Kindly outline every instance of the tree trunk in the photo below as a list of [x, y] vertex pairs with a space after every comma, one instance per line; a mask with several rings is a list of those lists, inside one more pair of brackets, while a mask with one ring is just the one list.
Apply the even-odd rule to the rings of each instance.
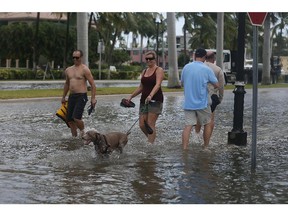
[[68, 11], [67, 16], [67, 20], [66, 29], [65, 44], [64, 54], [63, 63], [63, 68], [65, 69], [67, 65], [67, 60], [68, 48], [69, 34], [70, 18], [70, 14]]
[[[184, 65], [188, 63], [190, 61], [189, 54], [189, 50], [187, 53], [187, 28], [189, 24], [188, 25], [188, 20], [187, 13], [183, 13], [184, 19], [183, 33], [184, 41]], [[187, 58], [188, 55], [188, 60]]]
[[270, 49], [270, 14], [268, 13], [266, 18], [264, 22], [264, 35], [263, 54], [263, 62], [262, 79], [261, 84], [263, 85], [267, 85], [271, 84], [270, 79], [270, 56], [271, 58]]
[[168, 83], [167, 87], [170, 88], [177, 88], [181, 87], [179, 79], [178, 66], [177, 58], [176, 41], [176, 37], [175, 18], [175, 13], [173, 12], [167, 12], [167, 23], [168, 43], [168, 61], [169, 65], [168, 78]]
[[140, 49], [140, 59], [141, 67], [144, 68], [143, 65], [143, 60], [142, 62], [143, 54], [143, 35], [141, 35]]
[[35, 78], [37, 74], [37, 67], [38, 51], [38, 36], [39, 28], [40, 16], [40, 12], [37, 12], [36, 26], [34, 38], [33, 55], [33, 69], [35, 73]]
[[216, 56], [216, 65], [223, 69], [223, 55], [219, 55], [219, 54], [223, 53], [223, 49], [224, 33], [224, 13], [217, 13], [217, 29], [216, 46], [216, 53], [219, 53]]
[[79, 49], [83, 51], [83, 63], [88, 66], [89, 66], [88, 57], [88, 16], [86, 12], [78, 12], [77, 15], [77, 49]]

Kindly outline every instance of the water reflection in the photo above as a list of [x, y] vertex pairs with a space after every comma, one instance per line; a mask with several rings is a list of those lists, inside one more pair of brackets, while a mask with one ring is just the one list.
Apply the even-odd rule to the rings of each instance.
[[[179, 183], [179, 188], [180, 186], [179, 192], [181, 196], [181, 203], [194, 203], [198, 204], [213, 203], [215, 198], [215, 193], [217, 178], [218, 177], [214, 174], [212, 160], [213, 162], [213, 154], [210, 152], [206, 152], [202, 150], [200, 146], [193, 146], [193, 151], [184, 151], [182, 156], [183, 158], [183, 174]], [[197, 187], [194, 186], [197, 185]]]
[[[248, 144], [245, 148], [227, 144], [228, 133], [233, 125], [233, 106], [234, 94], [228, 92], [216, 115], [216, 124], [210, 147], [211, 152], [202, 151], [200, 145], [196, 143], [192, 134], [191, 142], [188, 151], [182, 151], [181, 142], [181, 135], [183, 127], [182, 93], [176, 93], [166, 94], [163, 115], [159, 116], [158, 126], [158, 136], [155, 145], [149, 145], [138, 127], [134, 127], [122, 155], [116, 152], [108, 159], [102, 159], [95, 154], [93, 146], [83, 146], [81, 139], [70, 138], [70, 132], [66, 125], [54, 115], [59, 105], [59, 99], [19, 101], [1, 101], [0, 114], [1, 147], [0, 156], [0, 203], [116, 203], [120, 204], [155, 203], [191, 203], [195, 204], [218, 203], [288, 203], [287, 174], [287, 144], [288, 138], [286, 126], [288, 109], [287, 105], [286, 89], [259, 90], [257, 162], [256, 173], [251, 173], [251, 134], [252, 96], [249, 90], [245, 96], [244, 113], [244, 129], [248, 134]], [[84, 117], [87, 129], [94, 128], [101, 132], [118, 131], [126, 132], [138, 118], [138, 98], [134, 99], [137, 105], [135, 109], [126, 109], [118, 106], [123, 96], [98, 97], [96, 112], [90, 116], [85, 112]]]
[[136, 163], [136, 167], [138, 167], [139, 179], [135, 180], [131, 182], [133, 188], [139, 198], [140, 203], [151, 204], [157, 204], [161, 203], [161, 189], [162, 179], [158, 177], [155, 175], [156, 169], [156, 161], [153, 159], [149, 159], [145, 158], [145, 159], [140, 160]]

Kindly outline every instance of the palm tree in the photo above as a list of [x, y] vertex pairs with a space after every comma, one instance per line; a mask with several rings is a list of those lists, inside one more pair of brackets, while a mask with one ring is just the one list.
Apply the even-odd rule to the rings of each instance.
[[66, 16], [67, 17], [66, 28], [64, 51], [63, 62], [63, 68], [66, 68], [67, 64], [68, 49], [69, 33], [71, 18], [73, 17], [77, 17], [77, 15], [75, 16], [76, 13], [66, 12], [68, 13], [58, 12], [52, 12], [51, 14], [57, 15], [55, 16], [58, 17], [59, 21], [63, 16]]
[[38, 48], [38, 36], [39, 30], [40, 16], [40, 12], [37, 12], [37, 16], [35, 30], [34, 38], [33, 42], [34, 40], [33, 51], [33, 69], [35, 73], [35, 77], [36, 76], [37, 70], [36, 68], [37, 64]]
[[[264, 85], [270, 84], [270, 69], [271, 71], [270, 64], [270, 58], [272, 57], [272, 53], [275, 53], [275, 55], [279, 55], [283, 53], [283, 49], [285, 53], [285, 47], [287, 50], [287, 46], [285, 46], [285, 44], [283, 36], [283, 30], [287, 24], [288, 20], [288, 14], [279, 12], [280, 13], [267, 13], [267, 16], [264, 23], [264, 33], [263, 54], [263, 62], [262, 79], [261, 83]], [[274, 51], [273, 49], [273, 40], [276, 39], [277, 41], [277, 48], [276, 46]], [[272, 27], [271, 29], [271, 25], [272, 23]]]
[[168, 55], [169, 66], [168, 79], [168, 83], [167, 87], [170, 88], [178, 88], [182, 85], [180, 85], [178, 69], [177, 57], [176, 44], [176, 40], [175, 17], [175, 13], [173, 12], [167, 12], [167, 23], [168, 43], [168, 49], [169, 57]]
[[224, 13], [224, 21], [225, 19], [224, 26], [224, 36], [225, 38], [223, 46], [224, 49], [235, 50], [237, 50], [237, 46], [238, 34], [237, 36], [238, 30], [237, 31], [238, 22], [238, 18], [236, 15], [236, 13]]
[[[192, 37], [189, 42], [190, 42], [192, 50], [193, 49], [195, 49], [199, 47], [210, 48], [215, 48], [216, 44], [216, 14], [210, 13], [192, 13], [193, 19], [193, 25], [190, 34], [191, 32]], [[214, 20], [213, 18], [214, 15]]]
[[78, 12], [77, 15], [77, 49], [81, 49], [83, 52], [83, 60], [84, 64], [89, 65], [88, 60], [88, 13], [84, 12]]
[[[224, 33], [224, 13], [217, 13], [217, 26], [216, 47], [216, 53], [223, 53], [223, 49]], [[223, 55], [216, 55], [216, 63], [219, 67], [223, 68]]]
[[118, 40], [118, 39], [122, 37], [121, 33], [125, 31], [129, 32], [131, 29], [131, 32], [136, 32], [137, 28], [137, 25], [136, 20], [133, 13], [125, 13], [119, 12], [115, 13], [96, 13], [97, 15], [97, 29], [99, 34], [99, 38], [103, 40], [105, 48], [104, 54], [104, 61], [109, 65], [111, 64], [112, 60], [112, 53], [114, 49], [115, 45]]
[[[272, 26], [271, 31], [271, 35], [270, 39], [271, 43], [270, 44], [271, 48], [271, 52], [273, 52], [274, 55], [287, 55], [287, 43], [285, 42], [286, 38], [285, 33], [283, 37], [283, 31], [288, 23], [288, 13], [285, 13], [279, 12], [277, 13], [270, 13], [270, 19]], [[277, 46], [273, 47], [273, 50], [272, 50], [273, 40], [276, 42]]]
[[140, 41], [140, 56], [141, 64], [142, 66], [142, 62], [143, 44], [143, 38], [145, 37], [149, 39], [150, 38], [154, 35], [154, 28], [155, 24], [153, 21], [153, 14], [151, 13], [144, 13], [140, 12], [142, 13], [135, 13], [135, 17], [137, 21], [138, 26], [137, 28], [141, 38]]
[[192, 26], [194, 21], [192, 13], [176, 13], [176, 19], [183, 17], [184, 19], [184, 24], [182, 30], [183, 30], [184, 46], [184, 62], [185, 64], [189, 62], [190, 59], [188, 58], [187, 60], [186, 58], [188, 54], [187, 49], [187, 32], [191, 32], [193, 31]]
[[71, 13], [68, 12], [67, 15], [66, 31], [65, 38], [65, 44], [64, 53], [63, 64], [63, 68], [66, 68], [67, 62], [68, 47], [69, 33], [70, 23], [70, 19]]
[[265, 18], [264, 25], [264, 34], [263, 53], [263, 64], [262, 75], [262, 79], [261, 83], [264, 85], [267, 85], [271, 83], [270, 80], [270, 59], [271, 55], [270, 44], [270, 13], [267, 13], [266, 20]]

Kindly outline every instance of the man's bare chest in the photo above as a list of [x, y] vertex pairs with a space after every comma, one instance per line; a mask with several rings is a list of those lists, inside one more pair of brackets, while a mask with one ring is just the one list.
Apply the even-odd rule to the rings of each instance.
[[86, 79], [85, 78], [83, 70], [84, 69], [78, 68], [73, 67], [74, 68], [70, 68], [72, 69], [68, 70], [67, 74], [69, 79], [73, 79], [80, 80]]

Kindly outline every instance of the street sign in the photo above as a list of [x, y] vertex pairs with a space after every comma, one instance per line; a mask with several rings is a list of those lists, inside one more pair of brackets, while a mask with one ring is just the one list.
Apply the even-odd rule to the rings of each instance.
[[251, 24], [257, 26], [262, 26], [266, 18], [267, 14], [267, 12], [248, 12], [248, 14]]
[[252, 115], [252, 145], [251, 166], [251, 170], [255, 172], [256, 166], [256, 156], [257, 136], [257, 117], [258, 85], [258, 51], [257, 53], [258, 47], [258, 26], [262, 26], [263, 25], [266, 18], [267, 14], [266, 12], [248, 12], [248, 14], [250, 21], [253, 26], [253, 94]]

